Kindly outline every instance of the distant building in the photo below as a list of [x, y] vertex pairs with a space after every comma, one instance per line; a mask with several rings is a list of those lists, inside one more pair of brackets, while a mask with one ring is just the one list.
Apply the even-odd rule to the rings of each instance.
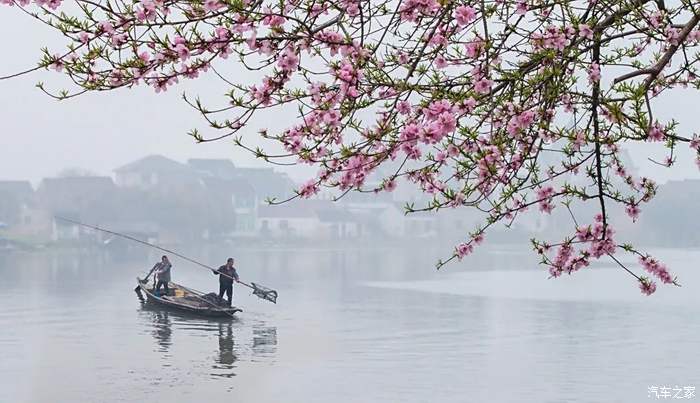
[[257, 229], [257, 220], [259, 203], [254, 189], [251, 184], [244, 180], [236, 178], [226, 179], [222, 179], [215, 177], [210, 177], [202, 179], [207, 189], [207, 194], [211, 196], [213, 202], [219, 204], [216, 206], [224, 211], [231, 211], [231, 218], [232, 224], [226, 228], [232, 231], [224, 231], [233, 236], [255, 236]]
[[211, 177], [221, 179], [230, 180], [235, 179], [244, 181], [252, 185], [259, 203], [267, 198], [287, 198], [294, 195], [294, 191], [297, 186], [289, 177], [286, 173], [276, 171], [272, 168], [236, 167], [229, 159], [189, 159], [188, 164], [193, 170], [203, 177]]
[[311, 238], [317, 236], [320, 225], [320, 219], [309, 206], [301, 203], [286, 203], [279, 205], [262, 205], [259, 207], [258, 220], [258, 232], [262, 237], [281, 238]]
[[119, 210], [123, 210], [125, 206], [119, 205], [117, 198], [117, 188], [110, 177], [94, 176], [83, 176], [81, 177], [46, 178], [42, 181], [37, 191], [37, 199], [39, 206], [47, 212], [52, 219], [52, 239], [56, 241], [63, 240], [94, 240], [98, 238], [94, 232], [54, 218], [57, 216], [69, 218], [78, 221], [89, 223], [98, 223], [109, 219]]
[[47, 211], [42, 208], [37, 204], [37, 200], [35, 192], [30, 183], [26, 181], [0, 181], [0, 235], [16, 240], [33, 241], [44, 241], [50, 236], [51, 228], [51, 219]]
[[362, 233], [361, 220], [349, 211], [338, 207], [330, 202], [304, 200], [306, 201], [295, 201], [278, 205], [260, 205], [258, 219], [258, 232], [261, 237], [280, 238], [296, 238], [325, 240], [332, 239], [348, 239], [360, 237]]
[[32, 202], [34, 197], [34, 191], [31, 185], [28, 181], [0, 181], [0, 221], [5, 227], [9, 227], [22, 224], [22, 212], [28, 208]]
[[196, 171], [186, 165], [159, 155], [152, 155], [115, 169], [116, 179], [116, 184], [121, 187], [130, 188], [149, 189], [159, 187], [173, 187], [180, 188], [184, 186], [190, 186], [199, 180], [199, 176]]
[[300, 202], [309, 203], [318, 218], [320, 222], [319, 235], [326, 238], [335, 239], [346, 239], [357, 238], [362, 235], [362, 220], [349, 210], [340, 206], [336, 203], [327, 203], [310, 200]]
[[195, 172], [204, 177], [211, 177], [228, 180], [235, 179], [242, 180], [252, 185], [257, 197], [258, 202], [262, 202], [267, 198], [285, 199], [295, 194], [296, 185], [289, 177], [286, 173], [276, 171], [272, 168], [236, 167], [229, 159], [189, 159], [188, 164]]
[[270, 168], [236, 168], [236, 177], [243, 179], [252, 185], [260, 201], [264, 201], [268, 198], [273, 198], [279, 201], [284, 200], [295, 195], [296, 185], [286, 173], [282, 173]]
[[227, 159], [189, 159], [187, 163], [194, 170], [201, 174], [201, 175], [223, 179], [232, 179], [237, 176], [236, 168], [232, 161]]

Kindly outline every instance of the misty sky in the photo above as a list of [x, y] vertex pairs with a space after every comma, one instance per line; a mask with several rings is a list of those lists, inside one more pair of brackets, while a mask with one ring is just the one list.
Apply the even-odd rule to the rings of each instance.
[[[42, 71], [8, 81], [0, 81], [0, 135], [3, 143], [0, 149], [0, 179], [27, 179], [37, 183], [42, 177], [51, 176], [66, 168], [80, 168], [104, 175], [110, 175], [113, 169], [140, 157], [157, 153], [182, 161], [191, 158], [231, 158], [238, 165], [264, 165], [226, 140], [197, 145], [186, 133], [189, 129], [205, 127], [199, 115], [182, 101], [180, 96], [183, 91], [217, 101], [227, 89], [223, 83], [211, 75], [170, 88], [166, 94], [155, 94], [150, 87], [89, 94], [63, 102], [54, 101], [33, 86], [41, 80], [51, 88], [60, 88], [65, 79], [59, 73]], [[63, 40], [60, 35], [26, 16], [15, 7], [10, 8], [3, 6], [0, 12], [0, 77], [34, 66], [40, 57], [40, 47], [47, 46], [54, 51], [62, 50]], [[684, 146], [678, 153], [679, 161], [673, 169], [665, 169], [646, 162], [650, 155], [662, 161], [665, 155], [660, 148], [642, 145], [629, 148], [640, 173], [661, 181], [691, 177], [700, 179], [700, 174], [689, 151]], [[696, 115], [697, 91], [688, 90], [665, 99], [658, 106], [659, 118], [676, 117], [681, 123], [681, 134], [688, 135], [700, 130]], [[294, 115], [276, 114], [277, 120], [272, 126], [285, 127], [293, 121]], [[316, 170], [299, 168], [289, 173], [299, 181]], [[233, 77], [245, 82], [246, 73], [242, 70]], [[255, 136], [255, 130], [251, 129], [247, 135]], [[236, 66], [231, 64], [230, 72], [235, 72]]]

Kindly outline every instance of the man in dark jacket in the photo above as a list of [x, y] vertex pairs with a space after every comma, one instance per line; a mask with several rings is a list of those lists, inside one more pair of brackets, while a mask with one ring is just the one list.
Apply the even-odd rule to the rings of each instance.
[[227, 294], [229, 307], [232, 303], [233, 293], [233, 281], [239, 282], [239, 278], [235, 268], [234, 267], [234, 258], [229, 258], [226, 264], [221, 266], [218, 270], [212, 270], [215, 275], [219, 275], [219, 286], [220, 284], [219, 297], [220, 302], [223, 298], [223, 294]]

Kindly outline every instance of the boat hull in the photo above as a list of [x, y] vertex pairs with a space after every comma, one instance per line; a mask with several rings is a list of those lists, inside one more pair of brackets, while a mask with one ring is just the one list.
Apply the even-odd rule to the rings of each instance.
[[[234, 317], [235, 314], [243, 310], [234, 306], [220, 306], [209, 303], [203, 303], [199, 301], [207, 302], [202, 298], [203, 294], [199, 293], [180, 285], [170, 282], [169, 286], [175, 294], [181, 294], [181, 296], [168, 295], [166, 296], [156, 294], [152, 288], [148, 288], [148, 281], [137, 278], [138, 285], [136, 291], [143, 299], [143, 293], [147, 303], [156, 305], [167, 308], [200, 316], [213, 317]], [[188, 299], [187, 297], [194, 297]]]

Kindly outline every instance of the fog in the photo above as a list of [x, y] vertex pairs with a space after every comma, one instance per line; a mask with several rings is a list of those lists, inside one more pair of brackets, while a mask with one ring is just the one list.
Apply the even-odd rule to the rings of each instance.
[[[114, 168], [136, 159], [153, 154], [162, 154], [181, 160], [198, 157], [217, 158], [231, 158], [240, 166], [265, 166], [244, 150], [233, 147], [231, 140], [198, 144], [186, 132], [197, 127], [207, 134], [205, 123], [199, 114], [180, 98], [183, 92], [220, 104], [228, 87], [212, 75], [205, 75], [198, 81], [185, 80], [161, 94], [157, 94], [150, 88], [141, 87], [105, 93], [89, 94], [61, 102], [54, 100], [35, 87], [35, 83], [42, 82], [52, 89], [70, 88], [70, 83], [60, 74], [53, 71], [39, 71], [16, 79], [0, 81], [0, 140], [0, 179], [25, 179], [37, 184], [44, 177], [52, 176], [66, 168], [79, 168], [101, 175], [111, 175]], [[16, 8], [3, 7], [0, 17], [0, 37], [17, 39], [0, 41], [0, 77], [34, 67], [39, 59], [42, 46], [59, 52], [64, 43], [60, 34], [26, 16]], [[274, 120], [262, 117], [268, 127], [281, 128], [293, 120], [293, 115], [284, 116], [276, 112]], [[317, 171], [307, 167], [286, 168], [299, 182]], [[247, 132], [246, 141], [254, 140], [259, 123], [254, 123]], [[248, 73], [242, 70], [234, 74], [239, 80]], [[260, 144], [259, 140], [251, 144]]]
[[[147, 186], [124, 186], [114, 169], [153, 155], [163, 156], [198, 175], [203, 173], [188, 165], [189, 159], [228, 159], [237, 167], [268, 167], [245, 151], [235, 147], [230, 139], [199, 144], [186, 134], [192, 128], [204, 128], [203, 119], [181, 99], [182, 92], [218, 103], [228, 87], [211, 73], [196, 80], [184, 80], [161, 95], [145, 87], [87, 94], [59, 103], [33, 86], [40, 81], [53, 90], [70, 84], [61, 74], [51, 71], [38, 71], [14, 79], [0, 81], [0, 134], [2, 141], [0, 152], [0, 180], [29, 180], [36, 191], [35, 203], [45, 214], [72, 213], [78, 218], [77, 211], [66, 207], [70, 202], [53, 200], [58, 196], [42, 190], [42, 180], [67, 172], [110, 177], [117, 200], [141, 197], [138, 192], [153, 193]], [[59, 33], [34, 21], [17, 8], [4, 8], [0, 16], [0, 37], [14, 39], [0, 41], [0, 77], [35, 66], [43, 46], [57, 52], [65, 45]], [[682, 219], [690, 207], [677, 191], [665, 195], [662, 187], [661, 196], [650, 205], [651, 216], [634, 227], [619, 210], [612, 219], [624, 222], [623, 227], [630, 238], [653, 243], [666, 239], [662, 230], [675, 220], [683, 227], [689, 225]], [[651, 177], [661, 183], [700, 178], [694, 157], [683, 144], [674, 152], [678, 163], [669, 169], [650, 162], [649, 157], [662, 161], [666, 151], [660, 144], [625, 145], [638, 174]], [[436, 243], [459, 241], [484, 218], [471, 211], [448, 211], [431, 218], [424, 232]], [[689, 136], [698, 129], [691, 96], [693, 90], [678, 90], [655, 101], [659, 119], [676, 118], [680, 123], [680, 133]], [[275, 166], [276, 172], [288, 175], [289, 181], [279, 180], [271, 189], [251, 177], [244, 180], [255, 189], [254, 196], [257, 204], [270, 196], [289, 195], [298, 184], [315, 173], [316, 168], [305, 166]], [[546, 237], [562, 235], [560, 222], [568, 219], [564, 213], [556, 213], [544, 224], [537, 218], [526, 216], [513, 237], [503, 235], [510, 242], [519, 239], [524, 242], [533, 234]], [[255, 132], [259, 127], [283, 128], [295, 121], [295, 115], [282, 109], [272, 114], [258, 116], [244, 134], [246, 141], [254, 145], [265, 145]], [[421, 194], [405, 187], [381, 200], [360, 200], [361, 204], [388, 205], [399, 215], [402, 203], [419, 200]], [[117, 219], [105, 200], [92, 200], [90, 206], [84, 206], [93, 213], [82, 216], [105, 223]], [[223, 62], [223, 70], [240, 82], [255, 82], [256, 78], [229, 60]], [[141, 213], [122, 219], [142, 223], [159, 211], [156, 199], [150, 207], [143, 205]], [[379, 237], [392, 232], [411, 232], [399, 218], [391, 216], [391, 225], [374, 234]], [[173, 211], [186, 211], [188, 200], [182, 193], [168, 199], [181, 206], [172, 206]], [[360, 216], [371, 210], [360, 211], [352, 201], [333, 207]], [[687, 194], [694, 194], [698, 183], [678, 184], [675, 189], [693, 188]], [[448, 223], [456, 216], [466, 225], [458, 229]], [[666, 220], [668, 206], [678, 206], [672, 220]], [[56, 238], [58, 234], [43, 233], [42, 239]], [[198, 189], [205, 198], [210, 196], [209, 190]], [[252, 224], [257, 232], [262, 224], [257, 220]], [[243, 171], [229, 175], [240, 178]], [[402, 225], [398, 231], [392, 225]]]
[[[181, 99], [181, 94], [197, 95], [214, 103], [221, 101], [227, 86], [212, 74], [206, 74], [196, 80], [184, 80], [164, 94], [156, 94], [148, 87], [85, 95], [62, 102], [55, 101], [33, 86], [38, 82], [44, 82], [48, 88], [57, 89], [68, 84], [61, 74], [51, 71], [39, 71], [11, 80], [0, 81], [0, 136], [2, 143], [0, 150], [0, 179], [25, 179], [37, 184], [41, 178], [54, 175], [65, 168], [79, 168], [103, 175], [111, 175], [113, 168], [150, 154], [163, 154], [182, 161], [193, 157], [230, 158], [240, 166], [260, 166], [264, 164], [242, 150], [235, 148], [229, 140], [197, 145], [186, 133], [191, 129], [206, 126], [200, 116]], [[64, 43], [60, 33], [40, 24], [16, 8], [4, 7], [0, 16], [0, 72], [3, 76], [34, 67], [39, 59], [42, 46], [57, 51], [62, 50]], [[662, 183], [671, 180], [700, 177], [692, 154], [682, 145], [676, 150], [677, 164], [668, 170], [648, 161], [649, 156], [661, 161], [666, 154], [658, 145], [637, 144], [628, 147], [639, 172]], [[690, 96], [695, 90], [676, 90], [673, 94], [656, 101], [659, 119], [674, 118], [680, 122], [680, 133], [689, 136], [700, 128], [694, 114], [696, 110]], [[295, 121], [295, 114], [276, 110], [274, 116], [260, 116], [246, 131], [246, 140], [258, 145], [256, 130], [264, 125], [273, 129], [283, 128]], [[231, 65], [236, 62], [230, 59], [225, 68], [239, 82], [256, 82], [249, 72]], [[312, 167], [285, 168], [295, 180], [302, 181], [317, 171]]]

